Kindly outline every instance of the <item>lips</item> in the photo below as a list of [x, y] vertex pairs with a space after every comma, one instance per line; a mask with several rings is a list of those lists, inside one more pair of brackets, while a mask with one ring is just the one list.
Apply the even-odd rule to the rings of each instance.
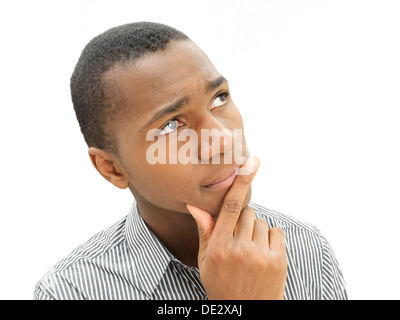
[[232, 168], [232, 167], [223, 171], [219, 178], [218, 178], [211, 183], [204, 186], [203, 187], [209, 190], [219, 191], [223, 191], [226, 190], [232, 185], [235, 178], [239, 170], [239, 167], [236, 167]]

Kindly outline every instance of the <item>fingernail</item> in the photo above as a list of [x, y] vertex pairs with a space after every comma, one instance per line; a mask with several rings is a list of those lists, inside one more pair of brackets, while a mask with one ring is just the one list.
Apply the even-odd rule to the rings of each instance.
[[238, 175], [248, 175], [252, 173], [256, 170], [257, 166], [257, 161], [255, 157], [253, 156], [252, 156], [248, 158], [244, 166], [241, 167], [238, 173]]

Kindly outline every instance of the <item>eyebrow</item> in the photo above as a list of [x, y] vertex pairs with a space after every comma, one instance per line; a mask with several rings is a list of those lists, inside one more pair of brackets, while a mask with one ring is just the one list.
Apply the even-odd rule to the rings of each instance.
[[[181, 98], [169, 105], [157, 111], [152, 117], [139, 131], [140, 132], [151, 125], [155, 122], [164, 117], [170, 114], [174, 113], [178, 111], [190, 103], [190, 96], [186, 96]], [[207, 93], [216, 89], [222, 85], [222, 84], [228, 82], [223, 76], [219, 76], [219, 77], [207, 83], [205, 88], [205, 92]]]
[[207, 93], [211, 91], [216, 89], [222, 85], [222, 84], [227, 83], [227, 81], [223, 76], [219, 76], [219, 77], [209, 82], [206, 86], [206, 91]]
[[174, 113], [178, 111], [190, 103], [190, 99], [188, 96], [184, 96], [186, 97], [181, 98], [164, 108], [156, 112], [152, 117], [139, 131], [139, 132], [148, 127], [155, 122], [164, 117], [172, 113]]

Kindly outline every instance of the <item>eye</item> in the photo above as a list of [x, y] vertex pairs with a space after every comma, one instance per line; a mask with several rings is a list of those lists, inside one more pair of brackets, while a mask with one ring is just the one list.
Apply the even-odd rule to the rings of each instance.
[[211, 110], [215, 108], [220, 107], [224, 105], [228, 102], [228, 93], [226, 92], [224, 92], [220, 94], [215, 98], [211, 107]]
[[183, 125], [183, 123], [175, 119], [172, 119], [167, 122], [167, 124], [156, 134], [159, 135], [165, 135], [175, 131], [178, 128]]

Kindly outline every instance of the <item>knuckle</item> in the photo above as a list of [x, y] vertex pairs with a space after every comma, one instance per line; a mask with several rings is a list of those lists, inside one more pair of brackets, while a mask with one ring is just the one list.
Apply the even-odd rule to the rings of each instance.
[[284, 257], [280, 257], [276, 259], [275, 258], [275, 263], [273, 264], [274, 266], [274, 270], [277, 272], [281, 271], [285, 271], [287, 268], [287, 261], [286, 256], [282, 256]]
[[239, 213], [241, 210], [242, 205], [240, 201], [235, 199], [230, 199], [226, 201], [225, 201], [224, 205], [224, 209], [229, 212], [232, 213]]
[[269, 263], [269, 258], [266, 252], [259, 252], [255, 257], [255, 264], [261, 268], [265, 269], [266, 268], [268, 267]]
[[247, 205], [243, 210], [242, 215], [243, 213], [251, 217], [255, 217], [255, 213], [254, 209]]
[[257, 228], [258, 227], [262, 229], [265, 229], [267, 232], [269, 228], [268, 222], [261, 218], [256, 218], [255, 220], [255, 224], [257, 224]]
[[278, 236], [282, 239], [286, 238], [285, 237], [285, 234], [283, 230], [282, 229], [278, 227], [273, 227], [275, 228], [271, 228], [270, 231], [271, 232], [272, 232]]
[[241, 261], [246, 259], [247, 253], [248, 251], [245, 245], [241, 244], [237, 244], [233, 249], [233, 257], [237, 260]]
[[255, 223], [262, 225], [264, 225], [268, 227], [268, 224], [264, 219], [260, 218], [256, 218], [255, 221]]
[[251, 175], [241, 175], [238, 177], [240, 177], [239, 181], [244, 184], [248, 184], [250, 183], [252, 179], [251, 180]]
[[281, 271], [283, 271], [287, 269], [287, 257], [286, 252], [281, 252], [283, 253], [273, 253], [270, 260], [274, 262], [271, 265], [271, 266], [276, 272]]
[[211, 254], [212, 259], [216, 262], [219, 263], [225, 260], [226, 256], [226, 252], [224, 248], [219, 246], [218, 246], [216, 247], [215, 247]]

